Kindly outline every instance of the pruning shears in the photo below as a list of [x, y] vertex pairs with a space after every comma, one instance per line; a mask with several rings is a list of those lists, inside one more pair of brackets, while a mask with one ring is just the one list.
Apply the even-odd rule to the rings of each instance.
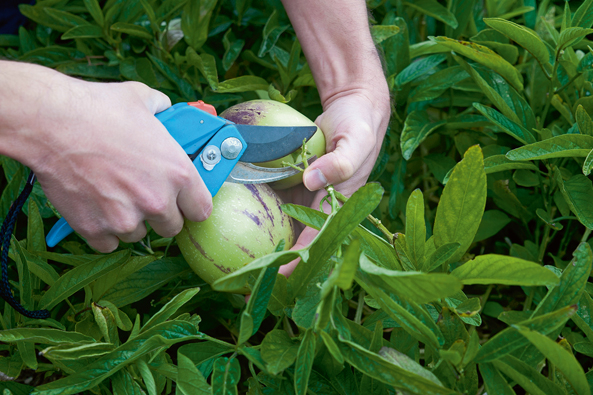
[[[166, 110], [155, 115], [173, 137], [182, 147], [194, 164], [212, 196], [215, 196], [225, 181], [229, 182], [249, 184], [274, 182], [296, 174], [300, 171], [290, 167], [270, 169], [254, 165], [250, 162], [265, 162], [281, 158], [295, 151], [302, 146], [303, 140], [309, 140], [317, 130], [316, 126], [279, 127], [236, 124], [218, 116], [214, 107], [201, 101], [175, 104]], [[47, 246], [52, 247], [74, 231], [63, 217], [62, 217], [51, 229], [46, 238]]]

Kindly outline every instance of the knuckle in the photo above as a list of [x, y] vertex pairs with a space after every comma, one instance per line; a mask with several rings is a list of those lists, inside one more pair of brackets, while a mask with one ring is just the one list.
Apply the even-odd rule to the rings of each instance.
[[144, 206], [144, 210], [148, 217], [153, 217], [158, 218], [166, 216], [169, 206], [166, 199], [160, 198], [155, 196], [149, 200], [145, 202]]
[[138, 222], [134, 218], [128, 217], [121, 217], [114, 226], [114, 233], [118, 235], [124, 235], [133, 233], [138, 227]]

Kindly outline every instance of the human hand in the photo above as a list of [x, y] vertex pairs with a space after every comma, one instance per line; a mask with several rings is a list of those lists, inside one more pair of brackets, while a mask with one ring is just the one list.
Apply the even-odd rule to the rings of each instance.
[[211, 196], [189, 158], [154, 115], [172, 105], [167, 96], [140, 83], [135, 82], [115, 83], [99, 83], [85, 82], [61, 75], [52, 75], [45, 83], [43, 103], [35, 108], [34, 116], [21, 120], [20, 130], [27, 130], [28, 139], [23, 138], [31, 154], [23, 162], [33, 170], [49, 200], [79, 234], [86, 239], [89, 245], [101, 252], [109, 252], [117, 248], [119, 241], [136, 242], [146, 236], [145, 220], [162, 237], [173, 237], [183, 228], [183, 216], [193, 221], [204, 221], [212, 210]]
[[[325, 134], [327, 154], [313, 162], [303, 174], [304, 186], [298, 186], [286, 191], [279, 191], [285, 200], [317, 209], [326, 192], [323, 188], [332, 183], [337, 190], [346, 196], [352, 195], [355, 191], [366, 183], [380, 150], [390, 116], [390, 105], [387, 90], [378, 88], [368, 91], [356, 90], [343, 93], [327, 104], [324, 111], [315, 122]], [[302, 249], [309, 245], [318, 232], [314, 229], [306, 226], [301, 233], [292, 249]], [[295, 260], [280, 268], [279, 272], [287, 276], [290, 275], [300, 260]]]

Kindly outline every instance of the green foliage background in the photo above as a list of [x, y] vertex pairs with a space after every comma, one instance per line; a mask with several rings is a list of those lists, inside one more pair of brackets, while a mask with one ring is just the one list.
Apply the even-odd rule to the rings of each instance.
[[[381, 52], [394, 103], [391, 124], [370, 181], [339, 208], [335, 199], [331, 216], [301, 206], [285, 205], [284, 210], [295, 219], [322, 230], [310, 247], [298, 251], [275, 252], [208, 286], [190, 270], [172, 239], [163, 239], [152, 233], [140, 243], [124, 244], [109, 256], [95, 253], [75, 234], [49, 252], [43, 238], [57, 217], [37, 185], [16, 230], [11, 249], [10, 283], [24, 307], [51, 309], [51, 319], [40, 321], [19, 316], [6, 304], [0, 311], [0, 371], [4, 393], [67, 394], [363, 394], [590, 394], [593, 383], [593, 287], [589, 280], [592, 267], [593, 188], [589, 175], [593, 166], [593, 55], [588, 38], [593, 32], [593, 1], [477, 0], [369, 0], [373, 36]], [[71, 75], [95, 81], [139, 80], [168, 94], [174, 102], [202, 99], [222, 110], [240, 101], [266, 97], [288, 103], [314, 120], [322, 111], [314, 81], [280, 1], [217, 0], [44, 0], [20, 9], [29, 20], [17, 35], [0, 35], [0, 57], [42, 64]], [[27, 169], [4, 156], [0, 218], [4, 216], [26, 181]], [[278, 266], [300, 256], [304, 262], [289, 279], [277, 274]], [[254, 290], [248, 303], [229, 292], [247, 284]]]

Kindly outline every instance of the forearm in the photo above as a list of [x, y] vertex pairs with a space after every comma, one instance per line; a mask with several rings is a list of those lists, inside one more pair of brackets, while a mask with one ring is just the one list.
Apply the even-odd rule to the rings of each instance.
[[41, 119], [49, 112], [41, 110], [57, 105], [63, 95], [64, 86], [69, 78], [51, 69], [36, 65], [9, 61], [0, 61], [0, 154], [11, 157], [29, 166], [43, 159], [46, 151], [43, 147], [51, 144], [51, 135], [44, 133], [45, 128], [39, 126], [46, 124], [51, 119]]
[[388, 91], [379, 56], [371, 36], [365, 0], [282, 0], [301, 44], [317, 85], [324, 107], [347, 92], [373, 90], [379, 95], [388, 96]]

